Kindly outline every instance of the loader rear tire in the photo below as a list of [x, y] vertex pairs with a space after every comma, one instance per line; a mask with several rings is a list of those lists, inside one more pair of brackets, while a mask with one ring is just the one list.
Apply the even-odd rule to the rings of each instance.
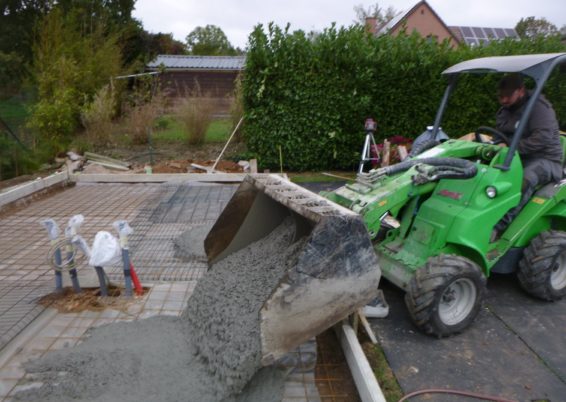
[[405, 298], [405, 302], [414, 324], [421, 330], [427, 334], [439, 337], [447, 337], [461, 332], [471, 324], [479, 312], [486, 289], [486, 279], [479, 266], [467, 258], [454, 255], [439, 255], [428, 260], [424, 267], [419, 269], [411, 280]]
[[523, 257], [519, 264], [517, 276], [521, 285], [526, 292], [540, 299], [548, 301], [553, 301], [558, 300], [566, 296], [566, 232], [554, 230], [542, 232], [542, 233], [535, 237], [524, 251]]

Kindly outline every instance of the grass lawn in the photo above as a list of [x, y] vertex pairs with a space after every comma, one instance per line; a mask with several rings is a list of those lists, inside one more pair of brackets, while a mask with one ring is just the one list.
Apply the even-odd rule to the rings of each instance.
[[[182, 143], [187, 141], [187, 135], [183, 123], [170, 116], [160, 118], [157, 124], [157, 128], [153, 132], [153, 138], [156, 143], [162, 142], [165, 143]], [[209, 127], [206, 135], [205, 142], [224, 142], [230, 137], [232, 126], [232, 122], [226, 118], [222, 120], [214, 120]]]

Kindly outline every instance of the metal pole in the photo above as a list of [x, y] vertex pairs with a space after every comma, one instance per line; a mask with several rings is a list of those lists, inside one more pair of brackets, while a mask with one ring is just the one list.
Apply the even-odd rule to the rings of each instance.
[[234, 135], [237, 131], [241, 124], [243, 120], [243, 116], [239, 121], [236, 126], [225, 145], [217, 159], [212, 167], [211, 172], [215, 172], [214, 171], [222, 156], [228, 146]]
[[432, 138], [436, 140], [440, 125], [443, 115], [448, 103], [448, 100], [456, 85], [457, 79], [457, 75], [452, 75], [448, 77], [449, 83], [445, 91], [438, 110], [434, 121], [432, 134]]
[[152, 167], [154, 164], [153, 146], [152, 143], [152, 132], [151, 128], [148, 128], [148, 138], [149, 156], [149, 162]]
[[121, 220], [113, 223], [113, 226], [119, 235], [122, 254], [123, 267], [125, 283], [125, 294], [128, 298], [133, 296], [132, 284], [132, 280], [130, 266], [130, 262], [128, 240], [128, 236], [133, 233], [132, 229], [125, 220]]

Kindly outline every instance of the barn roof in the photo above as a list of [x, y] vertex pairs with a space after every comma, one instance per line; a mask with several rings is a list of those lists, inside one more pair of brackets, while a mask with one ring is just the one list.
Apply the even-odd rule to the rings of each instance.
[[158, 55], [154, 60], [147, 64], [147, 68], [151, 70], [160, 68], [160, 66], [164, 66], [166, 69], [181, 70], [214, 70], [239, 71], [244, 69], [246, 57], [244, 56], [203, 56], [181, 55]]

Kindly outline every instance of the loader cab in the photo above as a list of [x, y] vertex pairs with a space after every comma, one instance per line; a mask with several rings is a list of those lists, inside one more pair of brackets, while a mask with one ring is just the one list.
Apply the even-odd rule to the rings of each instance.
[[562, 166], [562, 178], [566, 178], [566, 133], [561, 131], [560, 136], [560, 142], [562, 146], [563, 153]]
[[[510, 73], [519, 73], [534, 80], [535, 87], [525, 108], [525, 112], [509, 142], [509, 150], [503, 162], [495, 166], [498, 169], [508, 171], [519, 143], [527, 127], [527, 124], [535, 104], [551, 74], [558, 67], [566, 68], [566, 53], [552, 53], [550, 54], [540, 54], [513, 56], [488, 57], [464, 61], [445, 70], [442, 74], [448, 77], [448, 84], [436, 115], [433, 130], [433, 136], [437, 136], [448, 101], [458, 82], [458, 78], [463, 74]], [[492, 135], [499, 136], [496, 129], [482, 126], [480, 128]], [[561, 135], [561, 143], [566, 151], [565, 143]], [[480, 138], [478, 133], [476, 140]]]

